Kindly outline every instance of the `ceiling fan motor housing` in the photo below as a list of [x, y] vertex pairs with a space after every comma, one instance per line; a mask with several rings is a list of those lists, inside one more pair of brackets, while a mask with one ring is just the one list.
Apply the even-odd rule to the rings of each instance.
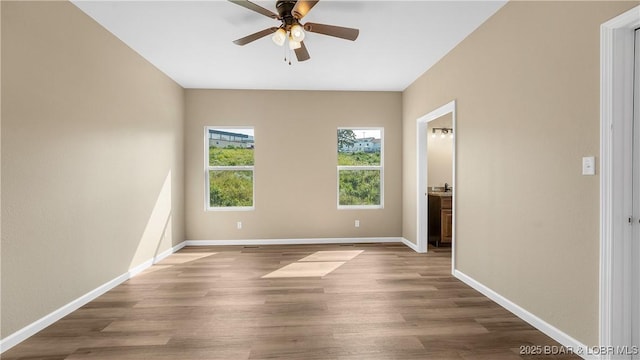
[[283, 28], [288, 31], [290, 30], [291, 26], [298, 23], [298, 20], [293, 16], [292, 11], [297, 1], [298, 0], [278, 0], [276, 3], [276, 8], [278, 12], [280, 18], [283, 24]]

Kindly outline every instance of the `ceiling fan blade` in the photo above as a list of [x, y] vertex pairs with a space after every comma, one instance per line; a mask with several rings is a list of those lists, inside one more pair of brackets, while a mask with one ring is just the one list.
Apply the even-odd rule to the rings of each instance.
[[242, 46], [259, 39], [264, 37], [277, 31], [279, 29], [276, 27], [272, 27], [247, 36], [233, 41], [234, 44]]
[[310, 23], [306, 23], [303, 28], [307, 31], [321, 34], [340, 38], [355, 41], [359, 34], [359, 30], [357, 29], [337, 26], [324, 24]]
[[310, 56], [304, 43], [305, 42], [301, 42], [301, 47], [297, 49], [294, 50], [298, 61], [300, 62], [305, 61], [310, 59]]
[[273, 12], [258, 5], [247, 0], [227, 0], [235, 4], [251, 10], [266, 16], [274, 19], [278, 19], [279, 17], [278, 15]]
[[291, 12], [295, 18], [299, 20], [306, 16], [309, 11], [314, 7], [319, 0], [298, 0], [293, 8]]

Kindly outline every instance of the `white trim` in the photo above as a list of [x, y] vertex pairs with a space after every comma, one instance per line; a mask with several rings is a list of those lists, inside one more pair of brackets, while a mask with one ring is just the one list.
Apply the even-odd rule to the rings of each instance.
[[189, 240], [185, 241], [185, 246], [223, 246], [262, 245], [292, 245], [315, 244], [332, 244], [355, 243], [404, 243], [403, 238], [399, 237], [355, 237], [353, 238], [309, 238], [287, 239], [250, 239], [228, 240]]
[[[255, 206], [248, 206], [246, 207], [211, 207], [205, 210], [205, 211], [210, 212], [236, 212], [251, 211], [255, 211]], [[255, 177], [254, 179], [254, 187], [255, 185]]]
[[401, 238], [402, 243], [406, 246], [410, 248], [416, 252], [420, 253], [418, 246], [414, 243], [405, 238]]
[[452, 237], [451, 248], [452, 246], [451, 255], [451, 274], [456, 270], [456, 240], [457, 208], [456, 203], [457, 197], [456, 193], [457, 185], [457, 170], [456, 172], [457, 164], [456, 150], [457, 144], [457, 109], [455, 99], [452, 106], [452, 124], [453, 136], [452, 143], [453, 141], [452, 158], [452, 184], [453, 188], [452, 201]]
[[381, 166], [376, 166], [362, 165], [364, 166], [351, 165], [345, 166], [347, 165], [338, 165], [338, 170], [352, 170], [350, 171], [365, 170], [377, 171], [381, 170]]
[[421, 118], [417, 120], [417, 130], [416, 134], [417, 148], [416, 162], [417, 182], [416, 224], [416, 239], [417, 247], [419, 252], [428, 252], [428, 212], [427, 167], [426, 163], [427, 159], [427, 138], [428, 120]]
[[601, 77], [600, 92], [600, 160], [600, 240], [599, 341], [601, 346], [610, 346], [630, 344], [630, 326], [626, 326], [630, 317], [625, 300], [627, 288], [624, 279], [627, 272], [630, 251], [626, 251], [625, 239], [630, 238], [629, 229], [621, 220], [631, 215], [629, 193], [631, 185], [626, 179], [625, 159], [630, 145], [628, 138], [630, 121], [624, 120], [632, 118], [633, 100], [633, 30], [640, 26], [640, 5], [601, 25], [600, 72]]
[[78, 298], [52, 312], [28, 325], [0, 340], [0, 354], [6, 351], [30, 337], [79, 308], [117, 286], [130, 278], [129, 273], [127, 272], [106, 283]]
[[157, 255], [153, 258], [129, 270], [125, 273], [109, 281], [61, 307], [17, 331], [0, 340], [0, 354], [8, 350], [66, 316], [131, 278], [148, 268], [155, 263], [163, 259], [184, 247], [187, 242], [183, 242]]
[[130, 278], [134, 277], [148, 268], [154, 264], [159, 262], [174, 253], [180, 250], [185, 246], [186, 242], [183, 242], [159, 254], [137, 266], [133, 268], [128, 271], [129, 277]]
[[452, 217], [453, 221], [452, 228], [452, 273], [455, 268], [455, 253], [456, 195], [456, 155], [455, 146], [457, 137], [456, 124], [456, 99], [446, 104], [417, 119], [416, 122], [416, 146], [417, 150], [416, 159], [417, 196], [416, 209], [416, 232], [418, 252], [427, 252], [428, 248], [427, 230], [428, 226], [427, 217], [428, 212], [427, 195], [427, 151], [428, 133], [427, 135], [428, 122], [450, 113], [452, 114], [452, 127], [454, 136], [452, 157], [453, 161], [453, 185], [454, 190], [452, 200]]
[[552, 338], [565, 347], [572, 350], [577, 354], [586, 359], [596, 359], [597, 357], [588, 355], [590, 349], [582, 343], [543, 320], [479, 282], [458, 270], [454, 270], [453, 274], [455, 277], [495, 302], [521, 319]]
[[[630, 297], [631, 304], [636, 304], [631, 306], [631, 340], [630, 344], [636, 346], [636, 348], [640, 347], [640, 306], [637, 305], [640, 303], [640, 196], [640, 27], [634, 31], [634, 48], [635, 52], [634, 57], [634, 109], [632, 131], [633, 129], [632, 152], [632, 172], [633, 183], [631, 187], [632, 193], [632, 211], [633, 215], [631, 235], [631, 262], [632, 266], [631, 273], [629, 280], [632, 293]], [[635, 360], [640, 360], [640, 354], [636, 354]]]
[[383, 209], [385, 208], [381, 205], [339, 205], [336, 210], [372, 210]]

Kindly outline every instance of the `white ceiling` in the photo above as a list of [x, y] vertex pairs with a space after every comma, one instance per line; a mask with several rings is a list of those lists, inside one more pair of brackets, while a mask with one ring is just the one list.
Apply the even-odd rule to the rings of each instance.
[[[227, 1], [218, 0], [202, 1], [113, 1], [73, 0], [73, 3], [158, 68], [185, 88], [242, 89], [402, 91], [507, 2], [501, 1], [358, 1], [321, 0], [302, 21], [360, 28], [360, 37], [354, 42], [308, 32], [305, 43], [311, 56], [309, 61], [299, 63], [294, 60], [290, 66], [283, 61], [285, 49], [274, 44], [268, 36], [244, 46], [233, 45], [232, 41], [263, 29], [279, 25], [279, 21], [271, 19]], [[254, 1], [264, 7], [275, 12], [275, 1]]]

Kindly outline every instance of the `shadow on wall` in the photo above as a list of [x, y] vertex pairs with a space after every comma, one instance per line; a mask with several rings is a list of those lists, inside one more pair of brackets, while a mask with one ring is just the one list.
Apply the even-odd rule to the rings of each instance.
[[172, 191], [171, 172], [170, 170], [165, 179], [149, 218], [136, 250], [129, 265], [129, 269], [134, 268], [151, 259], [155, 259], [159, 253], [172, 247], [172, 230], [171, 226], [172, 220]]

